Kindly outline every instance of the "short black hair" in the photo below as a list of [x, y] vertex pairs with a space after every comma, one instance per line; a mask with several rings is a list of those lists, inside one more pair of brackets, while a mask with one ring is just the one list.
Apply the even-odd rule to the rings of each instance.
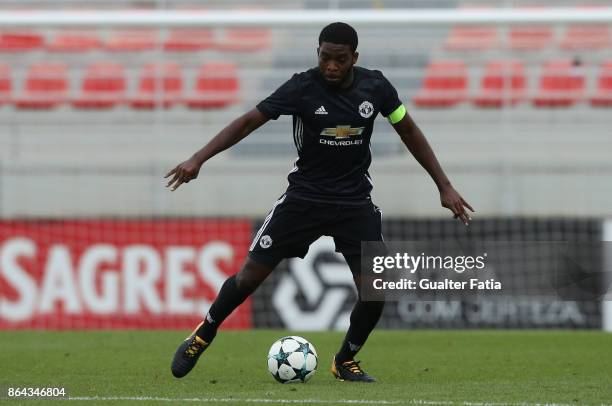
[[323, 28], [319, 37], [319, 47], [324, 42], [349, 45], [352, 51], [355, 52], [358, 44], [358, 38], [357, 33], [353, 27], [348, 24], [341, 22], [334, 22]]

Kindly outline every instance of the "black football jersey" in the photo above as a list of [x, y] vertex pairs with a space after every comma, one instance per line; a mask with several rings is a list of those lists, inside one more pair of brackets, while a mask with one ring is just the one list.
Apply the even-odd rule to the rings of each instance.
[[281, 115], [293, 115], [293, 137], [298, 156], [293, 169], [289, 172], [287, 195], [311, 201], [352, 205], [369, 204], [373, 183], [368, 171], [371, 161], [370, 141], [376, 116], [380, 113], [386, 118], [403, 107], [396, 90], [381, 72], [353, 66], [354, 77], [352, 84], [344, 90], [328, 85], [317, 67], [295, 75], [273, 93], [257, 105], [258, 110], [274, 121]]

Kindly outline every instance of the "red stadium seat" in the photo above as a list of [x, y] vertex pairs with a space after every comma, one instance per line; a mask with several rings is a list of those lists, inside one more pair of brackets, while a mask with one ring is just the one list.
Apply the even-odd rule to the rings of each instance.
[[87, 52], [101, 47], [101, 41], [95, 32], [81, 31], [59, 31], [54, 36], [47, 44], [46, 49], [52, 52]]
[[170, 31], [168, 37], [164, 43], [164, 49], [168, 51], [180, 52], [205, 50], [213, 47], [215, 42], [214, 31], [209, 29], [175, 29]]
[[10, 101], [11, 95], [12, 85], [10, 68], [8, 65], [0, 64], [0, 104], [4, 104]]
[[539, 27], [512, 27], [510, 30], [510, 47], [515, 50], [538, 50], [546, 48], [553, 44], [553, 30], [549, 27]]
[[111, 62], [100, 62], [92, 64], [88, 67], [84, 76], [81, 86], [80, 94], [72, 101], [72, 105], [77, 108], [90, 109], [104, 109], [111, 108], [125, 101], [126, 80], [123, 66], [119, 64]]
[[568, 50], [595, 49], [603, 49], [607, 48], [611, 45], [610, 36], [610, 30], [606, 25], [600, 26], [595, 25], [591, 26], [570, 26], [566, 31], [561, 43], [561, 48]]
[[201, 66], [196, 79], [195, 92], [184, 100], [189, 108], [220, 108], [230, 106], [238, 101], [239, 81], [237, 73], [236, 64], [229, 63], [208, 63]]
[[413, 100], [416, 106], [423, 107], [450, 107], [466, 100], [467, 96], [467, 88], [468, 82], [465, 64], [463, 62], [449, 61], [439, 61], [430, 63], [426, 71], [422, 86], [418, 93]]
[[492, 61], [487, 64], [484, 74], [481, 80], [481, 85], [478, 93], [473, 100], [474, 104], [481, 107], [500, 107], [507, 104], [516, 104], [524, 100], [526, 88], [526, 77], [523, 64], [521, 61], [511, 60], [507, 61], [502, 60], [498, 61]]
[[270, 34], [267, 29], [259, 28], [228, 28], [218, 43], [216, 44], [216, 48], [222, 51], [247, 52], [264, 50], [269, 47], [270, 39]]
[[581, 66], [575, 66], [570, 60], [557, 60], [548, 62], [544, 67], [540, 80], [539, 88], [537, 93], [533, 100], [533, 105], [541, 107], [568, 107], [573, 105], [581, 100], [583, 96], [585, 84], [585, 80], [584, 73]]
[[34, 31], [11, 31], [0, 34], [0, 51], [5, 52], [22, 52], [35, 50], [44, 46], [44, 39], [43, 35]]
[[53, 108], [63, 103], [67, 100], [68, 92], [68, 83], [66, 65], [59, 63], [38, 63], [30, 67], [27, 73], [23, 92], [16, 97], [15, 102], [16, 107], [23, 109], [48, 109]]
[[146, 29], [148, 30], [125, 30], [115, 31], [111, 33], [104, 46], [108, 51], [121, 52], [139, 52], [154, 49], [156, 45], [157, 39], [155, 31]]
[[155, 107], [160, 103], [167, 109], [180, 101], [183, 85], [180, 65], [172, 62], [166, 62], [162, 64], [151, 63], [145, 66], [142, 72], [139, 82], [137, 95], [130, 102], [131, 106], [135, 108], [146, 109], [151, 109]]
[[451, 31], [446, 41], [445, 46], [446, 49], [456, 51], [467, 51], [491, 49], [497, 46], [497, 31], [495, 28], [487, 27], [454, 27]]
[[597, 86], [596, 91], [594, 95], [590, 100], [591, 106], [608, 107], [612, 107], [612, 61], [608, 61], [602, 65], [600, 73], [597, 80]]

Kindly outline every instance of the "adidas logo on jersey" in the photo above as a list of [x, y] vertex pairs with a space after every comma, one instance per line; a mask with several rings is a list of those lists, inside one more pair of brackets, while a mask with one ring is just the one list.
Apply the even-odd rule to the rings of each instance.
[[329, 113], [325, 110], [324, 106], [320, 106], [315, 112], [316, 115], [326, 115]]

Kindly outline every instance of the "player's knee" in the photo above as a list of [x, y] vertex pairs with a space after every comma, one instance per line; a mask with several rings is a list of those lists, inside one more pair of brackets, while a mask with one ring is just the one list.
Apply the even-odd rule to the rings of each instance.
[[236, 284], [237, 288], [241, 291], [253, 292], [260, 284], [246, 273], [241, 270], [236, 276]]
[[240, 271], [236, 275], [236, 285], [240, 291], [254, 292], [258, 286], [262, 283], [271, 271], [269, 268], [259, 265], [252, 261], [247, 260]]

